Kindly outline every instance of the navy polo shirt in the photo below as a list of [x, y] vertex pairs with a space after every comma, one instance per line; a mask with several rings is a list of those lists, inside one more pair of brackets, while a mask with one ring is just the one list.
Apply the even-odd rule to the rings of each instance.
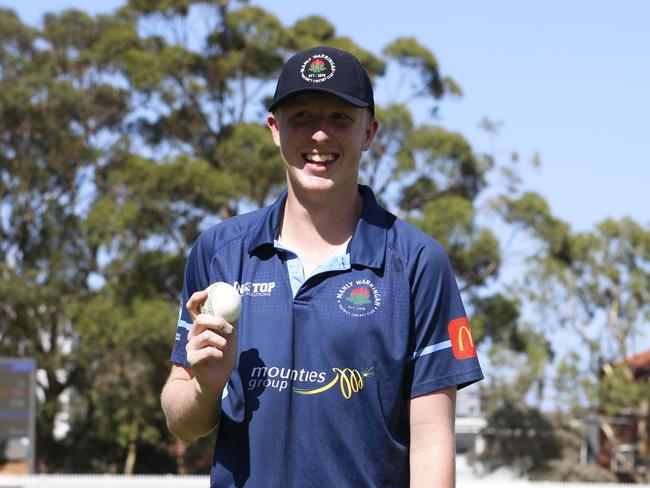
[[409, 485], [409, 399], [455, 385], [461, 388], [482, 378], [469, 326], [448, 257], [436, 240], [379, 207], [370, 188], [359, 186], [365, 204], [345, 256], [304, 280], [294, 295], [287, 266], [288, 252], [275, 245], [287, 191], [272, 206], [226, 220], [202, 233], [191, 250], [186, 266], [183, 301], [171, 362], [188, 367], [185, 348], [191, 320], [184, 306], [191, 294], [218, 280], [231, 283], [241, 292], [243, 304], [238, 327], [238, 358], [222, 400], [222, 414], [211, 474], [211, 487], [307, 487], [311, 486], [400, 487]]

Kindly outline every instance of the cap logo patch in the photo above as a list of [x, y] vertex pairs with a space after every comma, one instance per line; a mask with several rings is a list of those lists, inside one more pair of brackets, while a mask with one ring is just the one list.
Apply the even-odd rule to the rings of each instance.
[[324, 54], [315, 54], [304, 61], [301, 67], [301, 75], [304, 80], [311, 83], [320, 83], [328, 80], [334, 76], [336, 69], [335, 64], [331, 57]]

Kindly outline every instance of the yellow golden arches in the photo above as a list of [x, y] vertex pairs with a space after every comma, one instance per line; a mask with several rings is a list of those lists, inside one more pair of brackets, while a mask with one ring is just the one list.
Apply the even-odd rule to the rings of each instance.
[[459, 328], [458, 333], [458, 337], [459, 347], [460, 351], [464, 351], [463, 334], [464, 336], [463, 331], [467, 336], [468, 338], [470, 343], [470, 347], [474, 347], [473, 339], [469, 327], [465, 325], [464, 325]]
[[[464, 360], [476, 357], [476, 350], [471, 333], [471, 328], [466, 316], [451, 320], [448, 325], [448, 331], [454, 357], [460, 360]], [[464, 334], [470, 340], [465, 340]]]

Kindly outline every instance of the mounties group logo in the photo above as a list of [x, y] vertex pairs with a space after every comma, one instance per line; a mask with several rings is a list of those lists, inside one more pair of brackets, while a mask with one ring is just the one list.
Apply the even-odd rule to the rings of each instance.
[[364, 317], [373, 314], [381, 305], [381, 296], [378, 290], [372, 281], [365, 279], [361, 279], [347, 282], [338, 290], [336, 297], [337, 303], [339, 307], [344, 313], [353, 317]]
[[[351, 398], [353, 394], [360, 392], [364, 387], [365, 381], [375, 375], [373, 367], [359, 369], [334, 367], [329, 374], [325, 371], [313, 371], [273, 366], [271, 367], [259, 366], [253, 368], [247, 382], [248, 391], [254, 391], [261, 388], [280, 391], [290, 388], [292, 392], [302, 395], [315, 395], [323, 393], [338, 385], [341, 396], [347, 400]], [[328, 379], [331, 373], [333, 377]]]
[[320, 83], [328, 80], [332, 78], [336, 71], [336, 66], [332, 58], [324, 54], [316, 54], [306, 59], [303, 63], [300, 70], [302, 78], [306, 81], [312, 83]]
[[465, 317], [452, 320], [448, 325], [448, 331], [452, 348], [453, 355], [458, 359], [469, 359], [477, 356], [476, 350], [471, 333], [470, 325], [468, 319]]
[[270, 296], [272, 292], [276, 285], [275, 281], [269, 282], [244, 282], [240, 284], [239, 282], [235, 281], [232, 286], [243, 296], [259, 297], [266, 296]]

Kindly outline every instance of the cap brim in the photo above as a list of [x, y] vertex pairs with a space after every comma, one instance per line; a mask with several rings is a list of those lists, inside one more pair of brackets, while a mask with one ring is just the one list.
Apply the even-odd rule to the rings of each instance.
[[367, 108], [371, 105], [369, 103], [352, 96], [334, 90], [321, 87], [314, 87], [312, 88], [301, 88], [291, 91], [274, 101], [272, 103], [268, 108], [269, 112], [273, 112], [281, 103], [298, 94], [306, 92], [323, 92], [331, 94], [354, 106], [361, 108]]

